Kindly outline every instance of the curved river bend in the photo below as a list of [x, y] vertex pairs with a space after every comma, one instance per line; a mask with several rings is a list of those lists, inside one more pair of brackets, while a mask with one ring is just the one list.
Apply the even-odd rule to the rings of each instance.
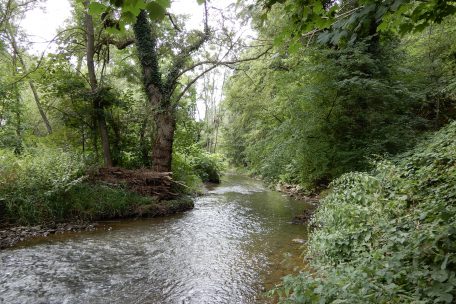
[[291, 200], [278, 193], [267, 190], [258, 182], [243, 176], [229, 175], [223, 178], [222, 185], [209, 189], [206, 195], [196, 199], [194, 210], [170, 217], [112, 223], [113, 230], [54, 236], [12, 249], [0, 251], [0, 303], [196, 303], [265, 303], [264, 292], [280, 281], [280, 277], [292, 271], [300, 262], [300, 245], [291, 241], [296, 238], [303, 238], [307, 230], [304, 226], [290, 224], [291, 218], [307, 207], [304, 203]]

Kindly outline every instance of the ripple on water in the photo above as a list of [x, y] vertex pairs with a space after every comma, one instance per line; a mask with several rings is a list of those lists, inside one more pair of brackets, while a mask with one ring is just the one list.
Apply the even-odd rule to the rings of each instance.
[[260, 184], [249, 179], [230, 177], [224, 184], [208, 192], [206, 196], [197, 199], [195, 209], [182, 215], [165, 218], [121, 223], [110, 232], [100, 231], [92, 233], [85, 233], [65, 239], [52, 239], [28, 248], [17, 248], [0, 252], [0, 303], [197, 303], [258, 303], [266, 272], [271, 274], [271, 265], [277, 262], [278, 257], [288, 249], [292, 239], [297, 237], [302, 238], [305, 231], [305, 227], [286, 224], [294, 213], [298, 211], [299, 205], [263, 188]]

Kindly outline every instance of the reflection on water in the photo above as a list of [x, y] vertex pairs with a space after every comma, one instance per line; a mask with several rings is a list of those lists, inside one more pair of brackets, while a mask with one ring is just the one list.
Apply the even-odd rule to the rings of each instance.
[[0, 303], [249, 303], [264, 303], [263, 291], [274, 285], [301, 260], [299, 245], [291, 242], [292, 238], [304, 238], [306, 227], [290, 224], [291, 217], [306, 207], [303, 203], [290, 200], [265, 188], [258, 182], [245, 177], [230, 175], [225, 177], [221, 185], [210, 189], [206, 195], [196, 199], [195, 210], [171, 217], [121, 222], [112, 225], [113, 230], [52, 237], [36, 244], [0, 252]]

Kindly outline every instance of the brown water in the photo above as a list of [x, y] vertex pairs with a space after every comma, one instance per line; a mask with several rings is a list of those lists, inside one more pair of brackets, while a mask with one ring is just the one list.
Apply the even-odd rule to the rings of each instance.
[[263, 187], [261, 183], [242, 176], [227, 175], [221, 185], [208, 190], [208, 194], [196, 199], [194, 210], [171, 217], [113, 223], [112, 230], [56, 236], [13, 249], [0, 251], [0, 303], [217, 303], [265, 303], [264, 291], [280, 282], [280, 277], [300, 266], [301, 245], [291, 242], [296, 238], [305, 238], [305, 226], [290, 224], [291, 218], [306, 207], [305, 203], [293, 201]]

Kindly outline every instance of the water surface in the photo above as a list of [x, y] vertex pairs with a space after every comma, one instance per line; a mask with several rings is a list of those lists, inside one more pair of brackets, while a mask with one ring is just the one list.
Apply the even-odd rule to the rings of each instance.
[[305, 238], [305, 226], [290, 224], [291, 218], [307, 207], [304, 203], [291, 200], [267, 189], [259, 182], [243, 176], [227, 175], [219, 186], [209, 188], [207, 194], [196, 199], [194, 210], [170, 217], [110, 223], [112, 230], [55, 236], [16, 248], [0, 251], [0, 303], [218, 303], [265, 303], [264, 291], [278, 283], [281, 277], [300, 265], [300, 245], [291, 241], [296, 238]]

